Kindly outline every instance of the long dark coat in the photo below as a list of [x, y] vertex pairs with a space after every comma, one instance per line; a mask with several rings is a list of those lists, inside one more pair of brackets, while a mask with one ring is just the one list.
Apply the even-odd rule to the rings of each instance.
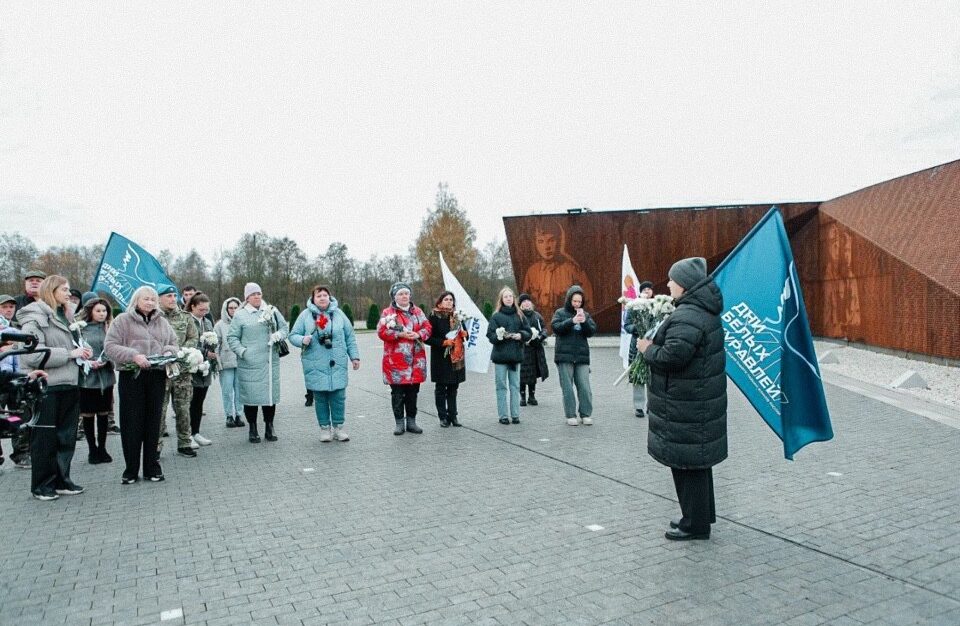
[[710, 277], [694, 286], [676, 301], [676, 310], [662, 324], [643, 356], [650, 366], [648, 452], [657, 461], [672, 468], [685, 469], [707, 469], [727, 458], [726, 389], [724, 334], [719, 316], [723, 306], [720, 290]]
[[465, 382], [466, 377], [464, 360], [459, 363], [460, 368], [455, 368], [449, 356], [443, 356], [447, 349], [442, 344], [451, 328], [450, 316], [434, 310], [428, 318], [431, 326], [431, 334], [426, 343], [431, 346], [430, 363], [430, 374], [432, 382], [447, 385], [459, 384]]
[[545, 354], [544, 343], [547, 336], [547, 327], [544, 319], [537, 311], [523, 311], [531, 330], [532, 335], [530, 341], [523, 344], [523, 361], [520, 372], [520, 385], [536, 385], [537, 379], [546, 380], [549, 375], [549, 371]]
[[[501, 310], [494, 313], [490, 319], [487, 333], [487, 337], [493, 346], [491, 357], [492, 363], [515, 365], [523, 362], [523, 343], [530, 339], [530, 328], [525, 317], [518, 316], [515, 306], [501, 308]], [[511, 339], [499, 340], [496, 335], [496, 330], [502, 326], [508, 334], [519, 333], [523, 339], [519, 341]]]

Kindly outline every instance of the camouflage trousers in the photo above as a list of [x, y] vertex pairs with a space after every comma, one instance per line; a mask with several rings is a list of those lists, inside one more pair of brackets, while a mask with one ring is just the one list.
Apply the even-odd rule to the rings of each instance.
[[193, 393], [193, 388], [190, 373], [167, 380], [159, 432], [161, 436], [158, 442], [158, 451], [162, 449], [163, 443], [162, 433], [166, 430], [166, 407], [172, 402], [176, 422], [177, 440], [177, 448], [183, 448], [190, 447], [191, 433], [189, 409]]

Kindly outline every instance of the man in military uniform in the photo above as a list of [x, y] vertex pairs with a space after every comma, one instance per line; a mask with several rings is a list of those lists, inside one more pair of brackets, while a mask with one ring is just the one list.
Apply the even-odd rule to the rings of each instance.
[[[190, 372], [185, 368], [181, 368], [181, 373], [176, 377], [168, 379], [164, 401], [164, 415], [161, 421], [160, 434], [164, 432], [166, 425], [165, 412], [171, 397], [176, 421], [177, 439], [177, 451], [179, 455], [196, 458], [197, 454], [192, 445], [189, 408], [193, 392]], [[198, 344], [198, 336], [196, 325], [191, 321], [191, 316], [178, 306], [176, 289], [170, 286], [160, 290], [160, 311], [164, 315], [176, 334], [180, 348], [196, 348]], [[162, 446], [162, 437], [158, 444], [158, 453]]]

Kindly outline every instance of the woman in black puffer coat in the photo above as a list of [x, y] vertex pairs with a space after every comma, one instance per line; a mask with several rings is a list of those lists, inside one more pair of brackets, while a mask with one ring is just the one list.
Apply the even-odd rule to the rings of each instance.
[[715, 515], [712, 467], [727, 458], [726, 388], [724, 334], [719, 315], [723, 306], [722, 294], [712, 278], [706, 275], [706, 260], [698, 257], [680, 260], [670, 268], [668, 286], [676, 304], [676, 311], [665, 320], [652, 340], [639, 339], [636, 346], [650, 366], [648, 452], [657, 461], [671, 468], [683, 517], [672, 522], [666, 537], [673, 540], [708, 539]]
[[592, 391], [589, 378], [590, 370], [590, 351], [588, 339], [596, 333], [597, 327], [592, 317], [585, 309], [586, 303], [583, 289], [578, 284], [568, 288], [564, 306], [556, 310], [551, 321], [551, 327], [556, 338], [554, 358], [558, 371], [566, 420], [569, 426], [592, 425]]
[[531, 331], [525, 317], [516, 306], [514, 292], [508, 288], [503, 288], [499, 294], [495, 312], [490, 319], [486, 338], [493, 344], [491, 359], [495, 366], [495, 376], [498, 414], [500, 424], [519, 424], [520, 397], [519, 376], [520, 365], [523, 361], [523, 344], [531, 338]]

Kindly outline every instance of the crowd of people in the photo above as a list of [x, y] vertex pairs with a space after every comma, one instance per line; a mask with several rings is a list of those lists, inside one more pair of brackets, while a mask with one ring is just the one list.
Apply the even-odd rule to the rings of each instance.
[[[280, 398], [280, 358], [289, 353], [288, 341], [299, 349], [308, 404], [313, 406], [323, 442], [348, 442], [345, 429], [348, 371], [360, 369], [361, 360], [353, 325], [327, 285], [315, 285], [293, 324], [265, 299], [259, 284], [246, 283], [242, 300], [233, 296], [222, 301], [219, 320], [213, 322], [210, 297], [192, 287], [137, 288], [126, 309], [114, 319], [109, 302], [96, 294], [73, 291], [65, 277], [32, 271], [24, 276], [24, 294], [16, 298], [0, 294], [0, 328], [11, 326], [34, 336], [45, 351], [0, 360], [0, 374], [8, 378], [19, 371], [46, 380], [47, 390], [33, 427], [17, 432], [12, 441], [11, 461], [32, 471], [31, 492], [39, 501], [84, 493], [70, 475], [77, 439], [86, 438], [91, 464], [111, 463], [105, 440], [114, 429], [114, 386], [124, 462], [121, 484], [164, 481], [160, 460], [166, 429], [166, 407], [172, 405], [178, 454], [192, 459], [214, 440], [202, 433], [203, 406], [214, 376], [218, 376], [226, 428], [248, 427], [248, 442], [261, 443], [259, 417], [266, 442], [279, 441], [274, 419]], [[643, 358], [651, 368], [649, 388], [634, 389], [635, 416], [649, 418], [648, 450], [653, 458], [671, 468], [683, 516], [671, 522], [666, 537], [677, 540], [708, 538], [715, 514], [711, 468], [726, 458], [726, 389], [720, 293], [701, 258], [679, 260], [670, 270], [668, 286], [677, 308], [651, 337], [634, 336], [631, 358]], [[536, 386], [550, 375], [544, 345], [549, 333], [555, 337], [554, 359], [560, 383], [564, 418], [569, 426], [591, 426], [593, 421], [589, 339], [598, 331], [582, 287], [573, 284], [548, 324], [529, 295], [504, 288], [499, 293], [486, 338], [492, 345], [498, 423], [520, 425], [521, 407], [537, 406]], [[466, 321], [450, 291], [439, 294], [429, 314], [413, 303], [411, 285], [399, 281], [390, 288], [390, 305], [382, 310], [376, 331], [383, 344], [381, 364], [383, 383], [389, 386], [396, 435], [423, 433], [417, 422], [419, 389], [427, 380], [428, 365], [441, 428], [460, 427], [457, 392], [466, 379]], [[188, 364], [187, 352], [198, 353], [199, 362]], [[17, 344], [2, 342], [3, 352]], [[651, 283], [640, 284], [652, 294]]]

